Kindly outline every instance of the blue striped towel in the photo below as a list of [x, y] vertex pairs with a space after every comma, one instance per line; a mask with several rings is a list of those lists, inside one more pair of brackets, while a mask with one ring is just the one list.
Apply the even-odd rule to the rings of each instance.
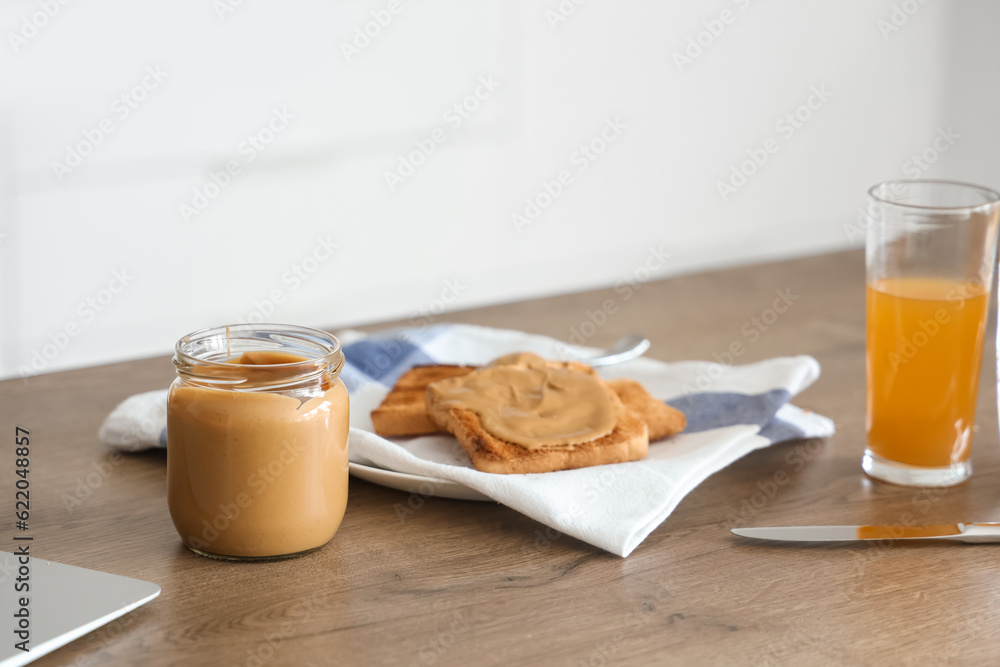
[[[820, 377], [819, 363], [807, 356], [778, 358], [743, 366], [731, 366], [697, 361], [666, 363], [644, 358], [599, 369], [603, 378], [627, 377], [640, 381], [651, 394], [686, 413], [687, 429], [677, 436], [651, 444], [646, 458], [641, 461], [532, 475], [499, 475], [476, 471], [450, 434], [388, 440], [374, 433], [370, 416], [402, 373], [416, 365], [436, 363], [482, 365], [501, 355], [528, 350], [550, 359], [584, 358], [594, 350], [569, 345], [553, 339], [517, 331], [451, 324], [386, 331], [371, 336], [348, 330], [340, 334], [347, 362], [341, 376], [351, 395], [350, 460], [400, 472], [458, 482], [525, 514], [555, 530], [624, 557], [672, 513], [682, 499], [707, 477], [752, 451], [785, 440], [832, 436], [835, 427], [829, 418], [797, 408], [787, 401]], [[165, 390], [132, 396], [115, 409], [101, 428], [100, 438], [112, 445], [133, 450], [165, 445]]]

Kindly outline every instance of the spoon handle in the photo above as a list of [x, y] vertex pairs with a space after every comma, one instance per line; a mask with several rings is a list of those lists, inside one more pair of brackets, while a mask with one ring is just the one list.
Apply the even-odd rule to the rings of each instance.
[[619, 345], [614, 346], [609, 353], [587, 359], [582, 359], [581, 361], [593, 367], [600, 366], [605, 366], [620, 363], [631, 360], [640, 356], [646, 352], [650, 346], [650, 341], [644, 337], [636, 340], [632, 346], [620, 351], [614, 349]]

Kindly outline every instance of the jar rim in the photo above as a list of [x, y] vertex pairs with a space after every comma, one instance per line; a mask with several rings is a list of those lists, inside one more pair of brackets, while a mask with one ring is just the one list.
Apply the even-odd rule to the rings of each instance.
[[[338, 338], [323, 330], [303, 326], [273, 323], [243, 323], [237, 324], [212, 326], [197, 330], [182, 337], [176, 342], [173, 362], [179, 373], [202, 375], [197, 369], [209, 370], [219, 380], [226, 381], [218, 374], [228, 369], [256, 369], [273, 372], [287, 371], [286, 380], [296, 379], [301, 380], [317, 374], [330, 374], [334, 379], [338, 376], [344, 365], [342, 346]], [[294, 353], [306, 357], [301, 361], [272, 364], [233, 364], [227, 361], [232, 355], [252, 350], [257, 351], [273, 350]], [[234, 349], [231, 343], [235, 340], [244, 342]], [[259, 341], [260, 345], [245, 345], [247, 341]], [[193, 349], [200, 344], [205, 346], [200, 350]], [[214, 345], [208, 341], [217, 341]]]

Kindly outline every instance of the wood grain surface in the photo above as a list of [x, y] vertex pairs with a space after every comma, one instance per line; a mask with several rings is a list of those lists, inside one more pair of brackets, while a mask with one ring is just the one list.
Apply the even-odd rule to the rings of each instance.
[[[165, 501], [165, 455], [160, 451], [114, 458], [97, 437], [98, 425], [117, 403], [133, 393], [167, 386], [174, 373], [166, 357], [0, 382], [0, 424], [9, 438], [2, 451], [12, 461], [14, 424], [31, 428], [34, 556], [157, 582], [163, 595], [143, 607], [37, 661], [38, 666], [65, 665], [578, 665], [779, 665], [990, 664], [1000, 650], [1000, 547], [940, 544], [805, 546], [772, 546], [730, 536], [733, 525], [898, 523], [910, 515], [923, 523], [1000, 519], [1000, 478], [992, 343], [985, 354], [971, 481], [957, 488], [925, 491], [872, 482], [859, 469], [864, 443], [864, 323], [863, 256], [855, 251], [642, 283], [629, 299], [611, 289], [466, 311], [436, 319], [526, 330], [565, 339], [609, 298], [618, 308], [587, 342], [602, 347], [628, 331], [644, 332], [654, 343], [648, 355], [664, 360], [711, 359], [739, 340], [746, 349], [738, 364], [790, 354], [811, 354], [821, 361], [823, 376], [794, 402], [834, 418], [839, 432], [829, 440], [786, 443], [753, 453], [705, 481], [625, 560], [553, 531], [499, 504], [416, 497], [351, 478], [348, 512], [339, 533], [324, 549], [298, 560], [234, 565], [200, 557], [183, 548], [171, 524]], [[767, 325], [760, 319], [776, 298], [776, 290], [790, 290], [794, 304]], [[3, 463], [3, 496], [13, 503], [11, 465]], [[393, 507], [412, 502], [418, 508], [401, 519]], [[2, 523], [9, 545], [13, 521]]]

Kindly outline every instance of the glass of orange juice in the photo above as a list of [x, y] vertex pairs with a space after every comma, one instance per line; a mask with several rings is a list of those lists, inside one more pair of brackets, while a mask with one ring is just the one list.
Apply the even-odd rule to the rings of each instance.
[[984, 335], [997, 248], [999, 193], [986, 188], [952, 181], [904, 180], [881, 183], [870, 189], [866, 246], [867, 299], [866, 324], [867, 444], [862, 468], [875, 479], [909, 486], [946, 486], [960, 483], [972, 475], [971, 450]]

